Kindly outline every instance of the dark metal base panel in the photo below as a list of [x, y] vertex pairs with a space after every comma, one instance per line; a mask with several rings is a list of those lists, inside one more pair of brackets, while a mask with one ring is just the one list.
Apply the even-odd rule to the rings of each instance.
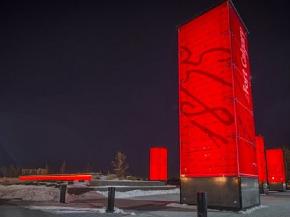
[[269, 184], [269, 190], [274, 191], [286, 191], [286, 184], [284, 183], [276, 183], [274, 184]]
[[268, 194], [269, 193], [269, 189], [267, 183], [260, 183], [259, 186], [259, 190], [260, 194]]
[[181, 188], [180, 201], [181, 203], [190, 204], [196, 205], [197, 192], [207, 192], [208, 196], [208, 207], [211, 208], [221, 209], [236, 210], [240, 210], [256, 206], [260, 204], [260, 199], [258, 179], [254, 178], [234, 177], [220, 177], [198, 178], [193, 178], [185, 177], [181, 179]]

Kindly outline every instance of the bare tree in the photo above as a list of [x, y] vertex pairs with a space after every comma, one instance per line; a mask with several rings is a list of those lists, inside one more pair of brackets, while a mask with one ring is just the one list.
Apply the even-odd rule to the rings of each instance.
[[124, 153], [120, 152], [117, 152], [113, 161], [112, 162], [113, 170], [117, 177], [120, 178], [124, 178], [126, 174], [126, 172], [129, 167], [126, 161], [127, 157]]

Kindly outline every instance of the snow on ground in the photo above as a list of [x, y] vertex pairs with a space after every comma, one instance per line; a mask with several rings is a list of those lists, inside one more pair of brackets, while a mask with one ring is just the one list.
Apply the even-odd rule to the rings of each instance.
[[58, 201], [60, 192], [59, 189], [51, 187], [40, 186], [26, 185], [7, 185], [9, 186], [0, 185], [0, 199], [21, 199], [27, 201]]
[[197, 207], [195, 206], [186, 204], [174, 203], [170, 203], [165, 206], [169, 207], [178, 208], [193, 209]]
[[[27, 201], [59, 201], [59, 197], [60, 193], [59, 189], [54, 187], [39, 186], [31, 185], [9, 185], [5, 186], [0, 184], [0, 199], [19, 199]], [[130, 198], [144, 196], [164, 195], [171, 194], [179, 194], [179, 188], [163, 190], [134, 190], [122, 192], [116, 191], [114, 196], [117, 198]], [[107, 197], [108, 193], [107, 191], [93, 191], [78, 195], [68, 195], [68, 201], [79, 199], [89, 199], [100, 198], [100, 196]], [[77, 184], [81, 187], [86, 184]]]
[[80, 188], [84, 187], [88, 187], [89, 183], [90, 182], [79, 182], [75, 181], [75, 182], [72, 183], [74, 184], [69, 184], [70, 187], [74, 187], [75, 188], [80, 187]]
[[[184, 204], [174, 203], [170, 203], [165, 206], [169, 207], [180, 208], [188, 209], [192, 209], [196, 208], [196, 206]], [[246, 210], [241, 211], [237, 212], [241, 214], [245, 214], [247, 215], [252, 213], [257, 210], [265, 208], [269, 207], [268, 206], [262, 205], [254, 207], [253, 207]]]
[[102, 195], [101, 195], [94, 191], [90, 191], [79, 195], [71, 194], [67, 194], [66, 201], [69, 202], [75, 201], [78, 200], [88, 200], [99, 199], [103, 198]]
[[[144, 196], [158, 195], [173, 194], [179, 194], [180, 191], [179, 188], [174, 188], [176, 189], [162, 190], [133, 190], [124, 192], [120, 192], [116, 191], [115, 194], [115, 198], [128, 198]], [[102, 195], [106, 197], [107, 197], [108, 193], [108, 191], [97, 191], [97, 193]]]
[[268, 206], [262, 205], [254, 207], [253, 207], [249, 209], [241, 211], [239, 211], [239, 213], [244, 214], [250, 214], [257, 210], [265, 208], [269, 207]]
[[[34, 210], [40, 210], [46, 212], [57, 214], [61, 214], [78, 213], [102, 213], [100, 214], [106, 213], [106, 208], [87, 208], [69, 207], [51, 206], [27, 206], [26, 208]], [[132, 215], [137, 215], [133, 212], [125, 212], [124, 210], [117, 208], [116, 207], [114, 212], [115, 214]]]

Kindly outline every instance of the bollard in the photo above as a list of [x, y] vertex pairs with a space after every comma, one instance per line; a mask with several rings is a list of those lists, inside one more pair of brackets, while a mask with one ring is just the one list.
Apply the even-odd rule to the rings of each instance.
[[207, 217], [207, 193], [205, 192], [197, 192], [197, 217]]
[[66, 202], [65, 199], [66, 201], [66, 197], [67, 185], [66, 184], [62, 184], [61, 186], [60, 184], [60, 203], [65, 203]]
[[107, 207], [106, 211], [107, 213], [111, 213], [114, 212], [115, 195], [115, 187], [109, 187], [108, 190], [108, 196]]

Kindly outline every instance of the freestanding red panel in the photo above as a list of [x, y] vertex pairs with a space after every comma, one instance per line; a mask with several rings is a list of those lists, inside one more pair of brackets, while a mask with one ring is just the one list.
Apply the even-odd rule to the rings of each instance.
[[[196, 204], [195, 195], [189, 195], [188, 187], [209, 192], [209, 206], [239, 209], [259, 204], [256, 156], [255, 134], [253, 112], [248, 46], [247, 31], [230, 0], [225, 2], [181, 26], [178, 30], [179, 82], [179, 118], [180, 140], [180, 173], [182, 178], [181, 197], [181, 202]], [[228, 187], [229, 182], [233, 189], [229, 192], [229, 197], [225, 198], [223, 194], [221, 186]], [[253, 198], [250, 202], [243, 199], [242, 195], [246, 195], [246, 191], [251, 193]], [[247, 182], [248, 189], [241, 189], [242, 182]], [[219, 198], [224, 198], [222, 202]]]
[[151, 147], [150, 150], [150, 154], [149, 159], [150, 157], [149, 176], [149, 180], [154, 181], [167, 181], [168, 177], [167, 170], [168, 172], [167, 165], [167, 148], [163, 147]]
[[263, 136], [259, 135], [260, 136], [256, 136], [256, 140], [257, 156], [258, 175], [258, 176], [260, 184], [261, 183], [266, 183], [267, 181], [266, 164], [266, 160], [264, 144], [264, 140]]
[[267, 165], [268, 177], [269, 189], [272, 190], [279, 190], [283, 191], [287, 188], [286, 187], [285, 181], [286, 183], [285, 164], [284, 153], [282, 148], [279, 148], [275, 149], [268, 149], [266, 152]]
[[256, 143], [257, 155], [257, 159], [258, 173], [259, 185], [260, 193], [265, 193], [265, 191], [267, 188], [267, 180], [266, 163], [266, 158], [264, 144], [264, 140], [263, 136], [259, 135], [257, 136], [256, 137]]

